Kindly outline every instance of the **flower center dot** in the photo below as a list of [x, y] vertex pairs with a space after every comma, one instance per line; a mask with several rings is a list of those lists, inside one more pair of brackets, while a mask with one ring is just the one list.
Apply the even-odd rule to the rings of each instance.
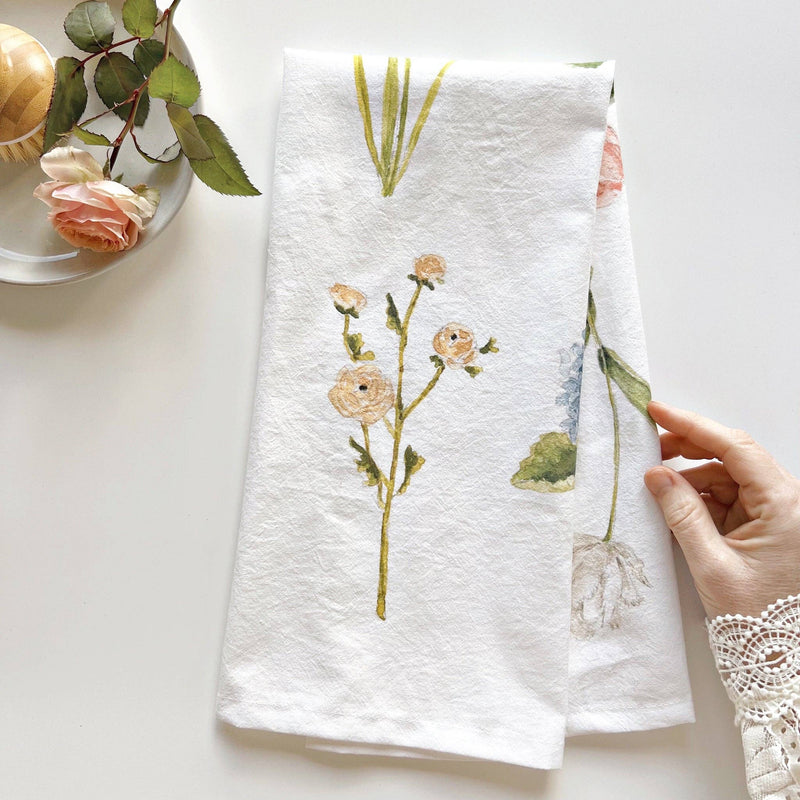
[[457, 334], [453, 333], [450, 338], [451, 340], [452, 341], [458, 340], [456, 339], [458, 338]]
[[363, 384], [359, 385], [358, 389], [363, 392], [367, 391], [368, 387], [366, 386], [368, 385]]

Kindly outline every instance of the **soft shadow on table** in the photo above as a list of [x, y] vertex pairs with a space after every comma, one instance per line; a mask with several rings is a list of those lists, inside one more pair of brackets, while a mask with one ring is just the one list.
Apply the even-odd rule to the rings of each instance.
[[607, 778], [618, 792], [637, 791], [637, 773], [626, 774], [624, 765], [632, 759], [652, 770], [652, 780], [668, 788], [674, 769], [682, 769], [684, 785], [695, 783], [709, 791], [708, 797], [744, 797], [743, 769], [740, 742], [736, 728], [732, 723], [733, 712], [718, 679], [708, 647], [700, 607], [683, 560], [679, 556], [678, 575], [682, 595], [689, 664], [698, 723], [646, 731], [571, 737], [566, 741], [564, 773], [552, 773], [500, 763], [481, 761], [438, 761], [421, 759], [337, 754], [305, 748], [305, 737], [236, 728], [218, 721], [216, 733], [217, 744], [225, 759], [234, 762], [248, 762], [272, 754], [281, 759], [292, 758], [296, 766], [309, 768], [314, 765], [368, 779], [377, 770], [386, 771], [388, 781], [392, 776], [420, 774], [474, 784], [478, 787], [499, 786], [512, 794], [541, 800], [552, 797], [574, 797], [574, 775], [588, 776], [600, 782], [593, 788], [587, 787], [581, 798], [608, 797]]
[[218, 738], [222, 746], [251, 751], [269, 751], [293, 756], [299, 760], [306, 759], [316, 764], [335, 769], [355, 771], [366, 771], [379, 767], [405, 773], [415, 772], [457, 777], [487, 784], [503, 786], [534, 798], [545, 797], [550, 781], [549, 772], [501, 763], [483, 761], [441, 760], [384, 756], [365, 756], [334, 753], [305, 748], [305, 737], [239, 728], [217, 721]]
[[93, 323], [113, 328], [154, 292], [165, 278], [165, 270], [173, 254], [180, 253], [181, 244], [192, 236], [190, 217], [184, 208], [157, 239], [139, 251], [133, 251], [111, 269], [94, 276], [70, 283], [39, 286], [29, 286], [0, 283], [0, 323], [7, 327], [21, 331], [54, 332], [90, 315]]
[[675, 727], [639, 732], [583, 735], [569, 739], [567, 743], [567, 759], [571, 756], [576, 759], [581, 750], [600, 750], [615, 753], [623, 752], [639, 756], [651, 753], [663, 753], [669, 750], [686, 748], [691, 741], [691, 728], [687, 724]]

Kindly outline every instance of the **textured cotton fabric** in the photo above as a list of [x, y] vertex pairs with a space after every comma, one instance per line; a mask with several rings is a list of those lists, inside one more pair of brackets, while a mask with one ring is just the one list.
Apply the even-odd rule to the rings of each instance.
[[657, 433], [643, 411], [647, 371], [612, 90], [613, 64], [516, 64], [377, 58], [287, 51], [278, 133], [262, 343], [238, 550], [218, 698], [218, 716], [232, 725], [303, 735], [312, 747], [387, 755], [487, 759], [540, 768], [559, 767], [566, 734], [640, 730], [693, 720], [668, 530], [642, 482], [643, 471], [660, 461]]

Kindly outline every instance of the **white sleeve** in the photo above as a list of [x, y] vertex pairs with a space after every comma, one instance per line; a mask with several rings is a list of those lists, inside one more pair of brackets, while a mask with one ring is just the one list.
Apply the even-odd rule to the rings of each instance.
[[741, 729], [746, 768], [748, 790], [752, 800], [800, 800], [800, 596], [792, 596], [772, 604], [758, 617], [735, 615], [718, 616], [707, 623], [710, 644], [726, 691], [735, 707], [735, 720]]

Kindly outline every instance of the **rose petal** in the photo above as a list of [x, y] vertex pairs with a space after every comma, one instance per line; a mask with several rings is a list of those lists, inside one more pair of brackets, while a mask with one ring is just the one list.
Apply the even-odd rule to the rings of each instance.
[[55, 148], [41, 157], [40, 165], [44, 172], [54, 180], [75, 183], [100, 180], [104, 177], [101, 165], [87, 152], [70, 146]]

